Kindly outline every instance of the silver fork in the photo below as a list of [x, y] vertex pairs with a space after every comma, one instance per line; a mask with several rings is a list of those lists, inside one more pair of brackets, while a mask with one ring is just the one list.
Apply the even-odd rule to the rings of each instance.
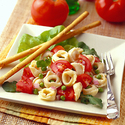
[[[112, 58], [110, 52], [109, 55], [109, 62], [108, 59], [106, 52], [105, 54], [105, 68], [107, 76], [107, 118], [110, 119], [115, 119], [119, 118], [119, 112], [116, 104], [114, 95], [111, 87], [111, 83], [110, 76], [115, 74], [115, 70], [113, 64]], [[102, 63], [104, 63], [103, 53], [102, 55], [101, 53]]]

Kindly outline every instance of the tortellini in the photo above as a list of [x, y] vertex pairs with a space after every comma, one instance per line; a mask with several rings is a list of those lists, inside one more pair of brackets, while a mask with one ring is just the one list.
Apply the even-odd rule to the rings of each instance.
[[38, 77], [36, 77], [33, 81], [33, 87], [39, 90], [39, 91], [43, 88], [40, 87], [40, 83], [43, 82], [43, 79], [41, 79]]
[[99, 70], [99, 73], [103, 73], [104, 71], [104, 64], [101, 62], [95, 62], [94, 65], [96, 65], [98, 68], [95, 70]]
[[56, 98], [56, 90], [55, 90], [51, 88], [43, 88], [40, 92], [39, 90], [39, 95], [38, 95], [40, 99], [47, 101], [54, 101]]
[[92, 65], [93, 65], [95, 61], [95, 57], [92, 55], [86, 55], [86, 56], [90, 61]]
[[79, 98], [82, 90], [82, 86], [81, 82], [77, 82], [79, 83], [75, 83], [73, 86], [74, 93], [75, 99], [76, 102]]
[[83, 88], [83, 94], [86, 95], [90, 95], [94, 96], [98, 93], [98, 89], [95, 85], [91, 85], [91, 88], [86, 88], [88, 89]]
[[96, 75], [93, 76], [93, 80], [98, 81], [99, 84], [95, 85], [98, 87], [103, 87], [107, 85], [107, 81], [106, 74], [102, 73], [100, 73], [101, 77], [101, 79], [99, 79], [95, 76], [98, 76]]
[[62, 80], [63, 84], [69, 87], [73, 85], [74, 84], [75, 84], [77, 77], [76, 72], [70, 69], [65, 69], [62, 74]]
[[50, 88], [48, 87], [52, 87], [52, 86], [57, 88], [61, 86], [62, 84], [62, 82], [61, 82], [59, 77], [54, 73], [52, 71], [48, 71], [47, 75], [45, 76], [43, 80], [44, 80], [44, 83], [45, 87]]
[[69, 61], [69, 56], [67, 52], [63, 50], [59, 50], [59, 51], [55, 53], [52, 57], [52, 62], [54, 62], [58, 60], [65, 60]]
[[72, 65], [74, 70], [75, 70], [77, 75], [83, 74], [85, 71], [85, 66], [80, 63], [71, 63], [71, 65]]
[[42, 72], [41, 68], [38, 68], [35, 60], [33, 60], [29, 66], [30, 69], [32, 73], [35, 77], [38, 77], [41, 72], [42, 74]]
[[[81, 51], [77, 48], [72, 48], [72, 49], [68, 51], [69, 57], [69, 61], [72, 62], [76, 61], [78, 59], [80, 52]], [[82, 50], [83, 50], [83, 49], [82, 48]]]
[[53, 53], [49, 51], [44, 52], [46, 53], [41, 54], [40, 59], [40, 60], [44, 59], [44, 58], [49, 56], [50, 57], [54, 56], [53, 55]]

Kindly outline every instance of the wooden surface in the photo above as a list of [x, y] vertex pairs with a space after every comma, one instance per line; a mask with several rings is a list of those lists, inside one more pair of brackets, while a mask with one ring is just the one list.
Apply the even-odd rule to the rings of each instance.
[[[90, 13], [88, 17], [84, 20], [76, 27], [74, 28], [77, 28], [95, 21], [100, 20], [102, 24], [102, 25], [96, 28], [86, 31], [86, 32], [96, 34], [112, 37], [118, 38], [125, 39], [125, 22], [123, 23], [111, 23], [107, 22], [99, 17], [95, 9], [94, 2], [88, 2], [84, 0], [80, 0], [80, 10], [77, 14], [70, 16], [69, 15], [66, 21], [65, 21], [63, 25], [66, 26], [68, 25], [76, 18], [82, 13], [87, 10]], [[18, 0], [18, 1], [9, 19], [7, 24], [0, 37], [0, 52], [4, 50], [4, 49], [9, 43], [16, 34], [18, 34], [19, 31], [22, 26], [22, 24], [26, 23], [31, 16], [30, 13], [31, 3], [32, 5], [33, 0]], [[39, 125], [39, 123], [38, 123], [20, 118], [6, 114], [2, 113], [0, 113], [0, 125], [22, 125], [23, 122], [23, 125]]]

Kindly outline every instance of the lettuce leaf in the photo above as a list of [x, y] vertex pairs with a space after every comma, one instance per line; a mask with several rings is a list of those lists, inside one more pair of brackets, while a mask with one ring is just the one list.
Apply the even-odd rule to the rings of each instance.
[[[62, 25], [58, 25], [60, 26], [57, 26], [49, 30], [42, 32], [39, 36], [35, 37], [37, 36], [32, 36], [28, 34], [22, 34], [24, 35], [20, 38], [19, 43], [18, 49], [17, 53], [19, 53], [26, 50], [38, 45], [50, 40], [62, 31], [65, 27]], [[61, 42], [55, 45], [53, 45], [48, 49], [50, 50], [54, 48], [54, 47], [58, 45], [62, 45], [66, 50], [67, 51], [70, 49], [74, 47], [77, 47], [78, 46], [78, 42], [76, 38], [74, 37], [73, 37], [69, 39]], [[28, 57], [25, 57], [19, 60], [22, 61], [26, 58]], [[34, 60], [38, 60], [40, 58], [38, 57]]]

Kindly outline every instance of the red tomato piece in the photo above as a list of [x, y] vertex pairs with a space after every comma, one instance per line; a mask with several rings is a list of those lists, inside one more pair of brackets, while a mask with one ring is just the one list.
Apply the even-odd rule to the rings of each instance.
[[51, 68], [53, 72], [57, 74], [59, 77], [63, 72], [64, 70], [68, 68], [71, 69], [74, 67], [67, 61], [65, 60], [59, 60], [51, 64]]
[[59, 51], [60, 50], [66, 50], [60, 45], [59, 45], [55, 47], [51, 50], [51, 52], [55, 53]]
[[99, 58], [97, 57], [95, 57], [95, 62], [101, 62]]
[[23, 76], [26, 76], [27, 78], [34, 77], [29, 67], [25, 67], [27, 68], [24, 68], [23, 72]]
[[22, 79], [17, 82], [16, 87], [16, 91], [19, 91], [20, 92], [32, 94], [33, 92], [33, 85], [31, 80], [25, 76], [22, 76]]
[[81, 54], [80, 54], [78, 59], [78, 63], [80, 63], [84, 65], [85, 65], [85, 71], [91, 72], [92, 68], [92, 66], [90, 60], [85, 56]]
[[87, 74], [80, 74], [82, 75], [78, 75], [77, 78], [77, 82], [81, 82], [83, 87], [84, 88], [85, 88], [91, 83], [92, 79], [92, 77]]
[[52, 27], [63, 24], [63, 23], [66, 19], [69, 13], [69, 8], [67, 2], [64, 0], [34, 0], [32, 4], [31, 11], [32, 18], [33, 18], [35, 22], [39, 25], [50, 26]]
[[74, 92], [73, 87], [66, 88], [66, 90], [61, 90], [61, 88], [60, 86], [57, 90], [57, 95], [63, 96], [62, 95], [65, 97], [65, 101], [74, 101], [75, 95], [74, 97]]

